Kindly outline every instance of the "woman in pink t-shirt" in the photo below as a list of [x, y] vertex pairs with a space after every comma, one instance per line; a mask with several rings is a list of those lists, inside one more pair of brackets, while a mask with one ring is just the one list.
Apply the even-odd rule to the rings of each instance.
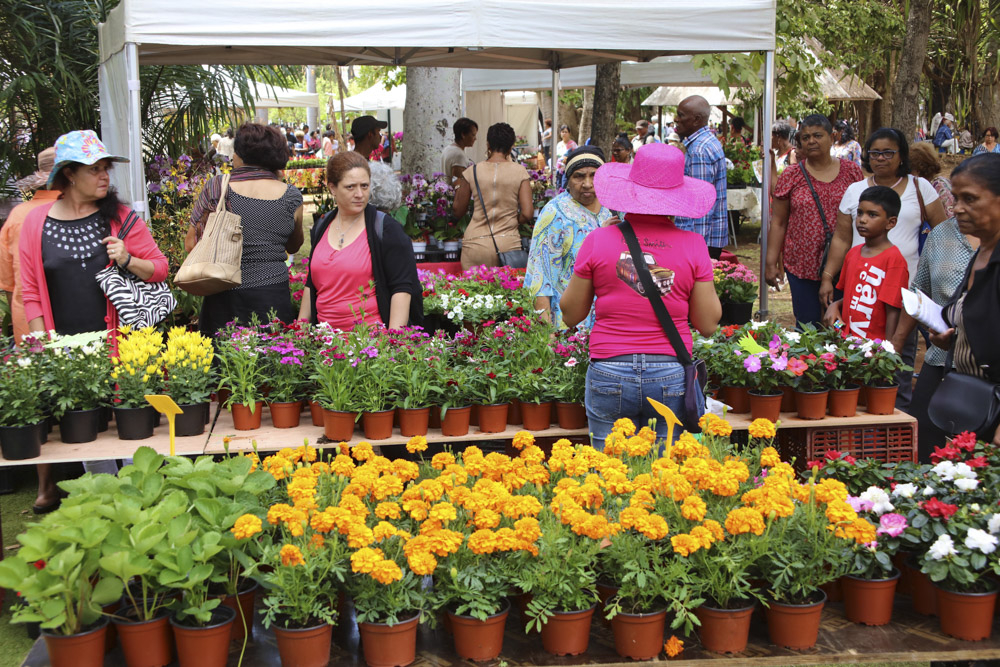
[[[639, 292], [641, 285], [621, 229], [615, 226], [595, 229], [585, 239], [577, 255], [574, 274], [561, 300], [564, 322], [571, 327], [584, 320], [594, 302], [595, 324], [590, 339], [591, 363], [587, 374], [586, 405], [593, 446], [601, 448], [615, 421], [626, 416], [641, 426], [655, 418], [658, 436], [666, 437], [666, 425], [646, 399], [661, 401], [683, 419], [685, 374], [647, 296]], [[650, 144], [638, 150], [633, 164], [607, 163], [595, 174], [595, 190], [602, 205], [626, 213], [626, 223], [634, 230], [645, 260], [673, 322], [690, 354], [692, 326], [705, 336], [715, 331], [721, 316], [721, 305], [714, 289], [712, 265], [703, 237], [695, 233], [677, 229], [672, 216], [701, 218], [715, 202], [715, 187], [703, 181], [684, 176], [684, 156], [677, 148], [664, 144]]]

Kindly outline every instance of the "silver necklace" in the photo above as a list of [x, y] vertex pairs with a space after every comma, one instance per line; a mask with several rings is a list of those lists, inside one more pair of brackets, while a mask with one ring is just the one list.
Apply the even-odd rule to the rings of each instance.
[[361, 216], [363, 216], [363, 212], [360, 216], [358, 216], [347, 225], [347, 228], [344, 228], [342, 221], [338, 215], [338, 223], [339, 239], [338, 250], [342, 249], [344, 245], [345, 237], [346, 233]]

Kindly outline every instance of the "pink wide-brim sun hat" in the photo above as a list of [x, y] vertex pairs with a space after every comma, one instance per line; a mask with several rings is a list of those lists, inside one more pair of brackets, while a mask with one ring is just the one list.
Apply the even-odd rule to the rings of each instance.
[[711, 210], [716, 200], [716, 191], [713, 184], [684, 175], [685, 156], [679, 149], [669, 144], [646, 144], [637, 151], [632, 164], [606, 163], [598, 169], [594, 177], [594, 187], [600, 204], [612, 210], [628, 213], [678, 216], [692, 218], [701, 218]]

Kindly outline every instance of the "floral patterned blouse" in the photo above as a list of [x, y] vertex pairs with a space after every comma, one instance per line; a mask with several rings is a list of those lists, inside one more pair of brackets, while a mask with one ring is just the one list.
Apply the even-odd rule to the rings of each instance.
[[841, 144], [832, 144], [830, 153], [832, 157], [853, 161], [857, 166], [861, 167], [862, 149], [860, 145], [857, 141], [852, 139], [845, 143]]

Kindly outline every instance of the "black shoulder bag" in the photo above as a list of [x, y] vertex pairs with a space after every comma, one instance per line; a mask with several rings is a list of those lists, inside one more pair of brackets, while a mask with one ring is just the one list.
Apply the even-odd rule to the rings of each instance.
[[684, 343], [664, 303], [659, 290], [656, 286], [631, 225], [626, 221], [617, 225], [622, 234], [629, 249], [635, 270], [641, 285], [663, 330], [675, 352], [675, 356], [684, 368], [685, 376], [684, 415], [677, 415], [686, 430], [692, 433], [701, 433], [698, 423], [704, 408], [704, 390], [707, 380], [707, 369], [704, 359], [693, 360]]
[[[799, 164], [804, 179], [810, 191], [818, 210], [824, 229], [825, 234], [824, 247], [820, 263], [820, 278], [822, 278], [822, 273], [825, 269], [831, 246], [833, 235], [833, 231], [828, 224], [823, 207], [809, 175], [804, 162]], [[836, 279], [833, 284], [836, 284]]]
[[528, 252], [523, 249], [519, 249], [506, 252], [500, 252], [496, 242], [491, 222], [488, 215], [483, 198], [478, 180], [477, 171], [477, 165], [473, 165], [473, 172], [475, 185], [480, 204], [483, 210], [483, 214], [487, 222], [493, 244], [498, 256], [499, 265], [519, 269], [523, 269], [527, 267], [528, 259]]

